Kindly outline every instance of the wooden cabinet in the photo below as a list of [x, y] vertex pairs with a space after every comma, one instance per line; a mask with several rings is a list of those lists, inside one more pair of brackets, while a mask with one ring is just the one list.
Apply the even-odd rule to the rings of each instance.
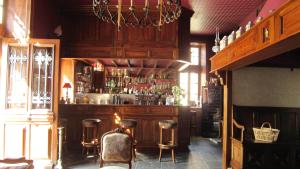
[[300, 29], [300, 17], [299, 19], [300, 11], [300, 1], [296, 1], [296, 0], [291, 3], [288, 4], [282, 9], [278, 12], [277, 21], [277, 25], [278, 29], [276, 29], [279, 36], [278, 38], [281, 39], [287, 38], [289, 36], [299, 33]]
[[84, 58], [148, 58], [163, 59], [184, 60], [189, 61], [190, 39], [189, 40], [190, 32], [189, 25], [192, 14], [189, 10], [184, 9], [180, 20], [169, 24], [164, 24], [159, 30], [157, 27], [151, 26], [143, 28], [139, 27], [135, 28], [131, 27], [122, 26], [120, 31], [117, 31], [116, 26], [110, 23], [105, 23], [100, 20], [90, 11], [86, 11], [86, 8], [75, 6], [81, 10], [75, 12], [66, 10], [63, 12], [62, 23], [64, 37], [62, 42], [63, 50], [62, 57], [69, 58], [77, 58], [75, 57]]
[[293, 0], [295, 1], [290, 1], [259, 23], [254, 26], [231, 44], [211, 58], [211, 70], [212, 72], [216, 71], [231, 70], [237, 69], [272, 57], [300, 47], [299, 43], [295, 43], [300, 40], [300, 21], [299, 16], [300, 12], [300, 2], [297, 0]]
[[2, 47], [1, 68], [1, 88], [0, 92], [1, 96], [0, 115], [0, 158], [15, 157], [23, 157], [36, 160], [40, 159], [55, 163], [57, 157], [57, 145], [56, 118], [58, 110], [58, 95], [54, 95], [58, 92], [59, 48], [59, 40], [39, 39], [29, 39], [28, 45], [22, 45], [11, 39], [3, 39]]

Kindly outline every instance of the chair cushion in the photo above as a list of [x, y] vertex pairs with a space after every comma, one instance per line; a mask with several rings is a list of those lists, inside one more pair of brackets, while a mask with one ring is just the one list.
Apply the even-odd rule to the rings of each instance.
[[101, 153], [102, 158], [104, 161], [117, 162], [125, 162], [130, 161], [131, 157], [131, 149], [132, 143], [130, 138], [131, 137], [126, 134], [120, 133], [110, 133], [112, 134], [105, 135], [103, 136], [102, 141], [102, 155]]
[[26, 163], [16, 163], [12, 164], [4, 163], [0, 163], [0, 169], [28, 169], [28, 168], [32, 166]]
[[173, 128], [177, 126], [177, 122], [176, 122], [173, 120], [161, 120], [163, 121], [159, 121], [159, 125], [161, 128], [168, 129]]

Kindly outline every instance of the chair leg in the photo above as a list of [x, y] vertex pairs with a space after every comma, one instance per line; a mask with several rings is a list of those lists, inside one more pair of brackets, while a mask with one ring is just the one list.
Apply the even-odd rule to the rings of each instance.
[[97, 162], [97, 156], [98, 158], [97, 153], [97, 147], [94, 147], [93, 149], [94, 159], [95, 157], [95, 162]]
[[84, 157], [85, 151], [85, 147], [82, 147], [82, 157]]
[[172, 128], [171, 135], [171, 142], [172, 150], [171, 148], [172, 152], [172, 159], [175, 164], [175, 154], [174, 150], [175, 140], [175, 132], [174, 128]]
[[103, 166], [103, 161], [101, 157], [100, 159], [100, 162], [99, 163], [101, 169]]
[[135, 147], [134, 145], [132, 151], [133, 160], [134, 162], [136, 158]]
[[162, 149], [160, 147], [159, 160], [160, 161], [161, 161], [162, 153]]
[[172, 159], [175, 164], [175, 155], [174, 148], [172, 148]]
[[129, 169], [131, 169], [132, 168], [132, 164], [130, 160], [129, 165]]

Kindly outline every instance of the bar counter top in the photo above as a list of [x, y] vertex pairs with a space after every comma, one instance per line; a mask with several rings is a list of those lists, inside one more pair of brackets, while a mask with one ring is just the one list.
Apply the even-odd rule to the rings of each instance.
[[[81, 149], [81, 144], [82, 128], [81, 123], [83, 119], [92, 118], [97, 118], [101, 120], [101, 128], [100, 137], [106, 132], [119, 127], [115, 122], [115, 115], [118, 115], [122, 119], [134, 119], [137, 121], [136, 134], [136, 138], [138, 142], [137, 148], [158, 148], [159, 136], [159, 129], [158, 122], [161, 120], [168, 120], [172, 119], [178, 123], [177, 128], [175, 131], [176, 144], [178, 145], [178, 149], [186, 149], [190, 142], [190, 131], [191, 115], [189, 106], [165, 105], [146, 105], [124, 104], [59, 104], [59, 119], [63, 119], [67, 122], [66, 133], [68, 148], [73, 149]], [[167, 136], [171, 133], [167, 132]]]
[[62, 105], [70, 106], [74, 105], [89, 106], [129, 106], [127, 107], [135, 106], [146, 107], [144, 106], [149, 107], [189, 107], [191, 106], [183, 105], [146, 105], [130, 104], [105, 104], [89, 103], [71, 103], [69, 104], [59, 104]]

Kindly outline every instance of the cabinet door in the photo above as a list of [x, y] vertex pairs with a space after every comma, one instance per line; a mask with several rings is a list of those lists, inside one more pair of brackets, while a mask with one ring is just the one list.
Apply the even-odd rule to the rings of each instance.
[[29, 45], [22, 45], [14, 43], [7, 44], [4, 40], [2, 50], [3, 48], [3, 54], [1, 58], [1, 98], [1, 109], [5, 109], [7, 111], [22, 113], [27, 113], [28, 91], [28, 86], [29, 72], [28, 74], [30, 60], [29, 55]]
[[28, 133], [28, 126], [25, 124], [19, 123], [9, 122], [3, 124], [3, 130], [4, 128], [2, 135], [3, 133], [3, 153], [4, 157], [21, 157], [26, 155], [26, 136]]
[[300, 25], [300, 16], [299, 18], [300, 12], [300, 1], [294, 1], [288, 5], [279, 12], [279, 19], [278, 23], [279, 23], [278, 27], [280, 27], [279, 36], [280, 39], [283, 39], [288, 37], [294, 34], [299, 33]]
[[[57, 152], [57, 131], [56, 133], [57, 123], [56, 118], [58, 110], [58, 94], [59, 48], [59, 40], [49, 39], [29, 39], [28, 43], [24, 45], [19, 44], [13, 39], [9, 39], [3, 38], [2, 47], [0, 86], [0, 125], [2, 129], [0, 133], [0, 141], [1, 145], [0, 152], [3, 158], [24, 156], [30, 159], [56, 160]], [[19, 125], [5, 125], [17, 123]]]

